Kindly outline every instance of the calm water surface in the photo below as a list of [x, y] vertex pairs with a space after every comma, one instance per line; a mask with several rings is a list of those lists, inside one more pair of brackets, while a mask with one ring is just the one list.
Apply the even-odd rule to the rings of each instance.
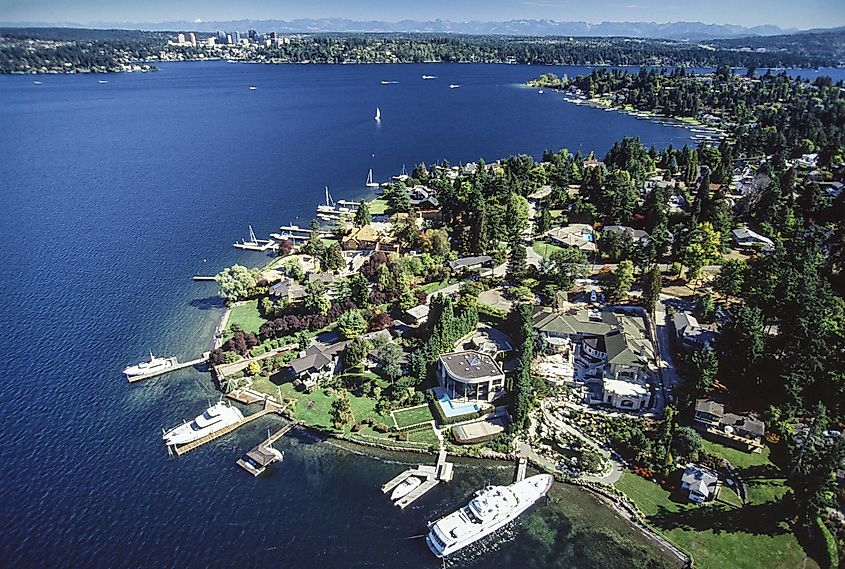
[[[407, 455], [375, 460], [303, 434], [279, 442], [287, 459], [256, 480], [236, 468], [234, 461], [277, 424], [269, 416], [177, 460], [166, 457], [159, 430], [195, 415], [217, 396], [208, 377], [190, 369], [129, 387], [119, 372], [150, 350], [187, 359], [207, 349], [222, 310], [212, 285], [191, 282], [192, 274], [211, 274], [234, 262], [257, 263], [264, 258], [231, 249], [250, 224], [262, 235], [287, 222], [307, 223], [327, 184], [336, 198], [362, 197], [368, 168], [381, 180], [416, 162], [491, 160], [514, 153], [540, 154], [546, 148], [603, 152], [622, 135], [639, 135], [647, 145], [681, 145], [690, 140], [687, 131], [561, 102], [561, 95], [516, 86], [547, 69], [534, 66], [435, 65], [359, 66], [276, 66], [212, 64], [164, 64], [158, 73], [103, 76], [60, 76], [0, 77], [0, 276], [3, 292], [0, 315], [6, 327], [0, 338], [3, 428], [0, 432], [0, 558], [7, 567], [200, 567], [263, 566], [294, 567], [439, 567], [420, 539], [426, 521], [453, 509], [483, 484], [510, 480], [511, 468], [476, 462], [458, 464], [455, 482], [439, 487], [404, 513], [392, 508], [377, 487], [405, 467]], [[556, 485], [553, 503], [539, 508], [487, 544], [479, 558], [466, 555], [451, 562], [454, 566], [543, 567], [661, 567], [671, 563], [608, 510], [577, 489]], [[382, 108], [381, 126], [372, 121], [376, 106]], [[571, 76], [584, 69], [554, 68]]]

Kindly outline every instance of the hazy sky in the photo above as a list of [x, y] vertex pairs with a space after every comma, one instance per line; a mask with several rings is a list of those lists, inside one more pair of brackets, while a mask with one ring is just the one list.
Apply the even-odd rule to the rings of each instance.
[[187, 20], [283, 19], [337, 17], [359, 20], [370, 19], [393, 21], [404, 19], [429, 20], [436, 19], [496, 21], [514, 19], [582, 20], [589, 22], [614, 21], [696, 21], [745, 25], [774, 24], [786, 28], [831, 27], [845, 25], [845, 0], [513, 0], [381, 0], [148, 0], [140, 1], [118, 0], [0, 0], [0, 21], [72, 22], [84, 24], [94, 22], [153, 22]]

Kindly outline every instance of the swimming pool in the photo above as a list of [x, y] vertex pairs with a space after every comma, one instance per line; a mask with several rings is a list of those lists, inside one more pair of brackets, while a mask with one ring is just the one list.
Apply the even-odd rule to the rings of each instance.
[[454, 403], [449, 397], [445, 389], [438, 387], [435, 390], [435, 394], [443, 412], [447, 417], [453, 417], [476, 412], [480, 410], [480, 406], [474, 403], [470, 404], [456, 405]]

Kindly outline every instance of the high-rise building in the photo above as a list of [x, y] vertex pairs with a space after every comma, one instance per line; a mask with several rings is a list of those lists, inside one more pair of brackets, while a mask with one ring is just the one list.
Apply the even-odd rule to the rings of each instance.
[[206, 45], [209, 47], [213, 47], [215, 46], [217, 42], [217, 38], [213, 37], [211, 37], [206, 40]]
[[178, 44], [182, 44], [185, 43], [185, 36], [183, 33], [179, 33], [177, 36], [177, 42]]
[[231, 34], [232, 39], [234, 44], [236, 44], [240, 42], [240, 33], [237, 31], [233, 31]]
[[274, 32], [270, 32], [270, 39], [275, 40], [276, 40], [278, 36], [277, 37], [277, 32], [273, 31]]
[[187, 40], [190, 44], [195, 45], [196, 45], [196, 37], [194, 33], [190, 31], [187, 35]]
[[253, 41], [257, 41], [257, 34], [256, 30], [252, 29], [248, 30], [248, 38]]

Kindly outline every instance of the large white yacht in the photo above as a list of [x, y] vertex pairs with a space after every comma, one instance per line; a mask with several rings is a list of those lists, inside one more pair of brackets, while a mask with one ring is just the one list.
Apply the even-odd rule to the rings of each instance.
[[198, 416], [190, 423], [186, 422], [164, 433], [163, 440], [167, 446], [182, 445], [196, 440], [242, 420], [244, 416], [239, 409], [227, 405], [221, 401], [206, 410], [203, 414]]
[[131, 377], [145, 375], [162, 372], [172, 367], [178, 363], [176, 357], [155, 357], [151, 351], [149, 361], [145, 361], [133, 366], [126, 367], [123, 372], [127, 377]]
[[553, 482], [553, 476], [546, 474], [532, 476], [509, 486], [489, 486], [477, 492], [467, 505], [429, 525], [430, 530], [426, 539], [428, 545], [434, 554], [441, 558], [451, 555], [466, 546], [498, 530], [517, 517], [547, 493]]

